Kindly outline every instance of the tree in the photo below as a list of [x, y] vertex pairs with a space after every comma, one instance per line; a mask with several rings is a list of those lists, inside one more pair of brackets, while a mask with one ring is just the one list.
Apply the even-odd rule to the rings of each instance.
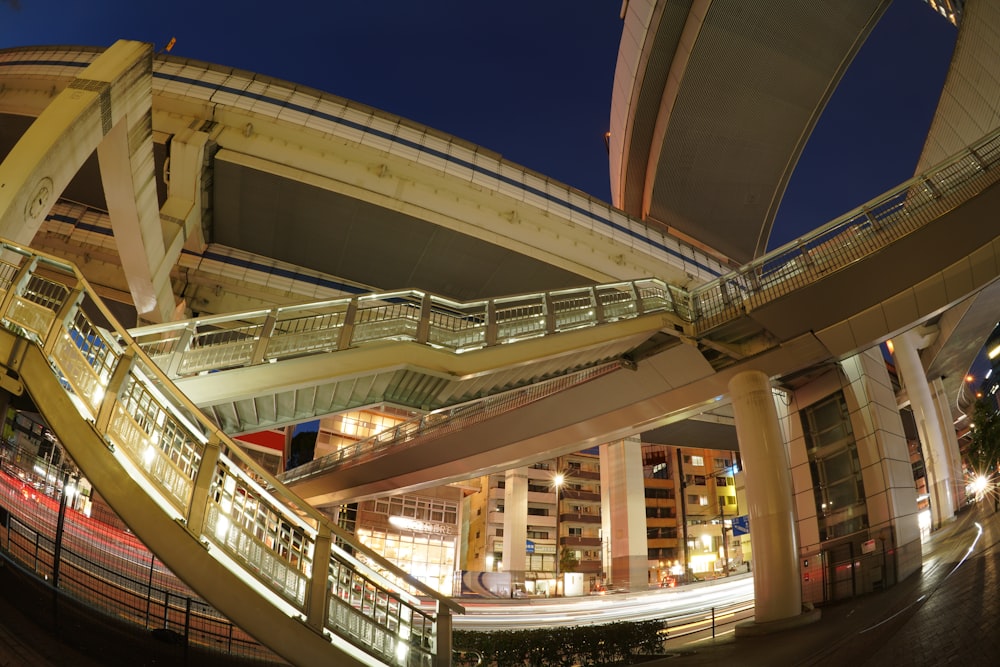
[[997, 467], [1000, 462], [1000, 417], [993, 402], [980, 398], [973, 406], [971, 437], [971, 444], [969, 450], [969, 462], [977, 473], [990, 476], [997, 472]]
[[576, 552], [568, 547], [564, 546], [560, 554], [560, 572], [574, 572], [579, 565], [579, 561], [576, 556]]

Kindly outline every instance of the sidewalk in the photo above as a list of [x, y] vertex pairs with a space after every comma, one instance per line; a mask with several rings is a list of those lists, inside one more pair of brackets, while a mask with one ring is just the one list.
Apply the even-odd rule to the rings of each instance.
[[765, 636], [736, 638], [732, 631], [723, 636], [694, 643], [668, 642], [666, 657], [643, 664], [648, 667], [669, 667], [730, 664], [751, 667], [781, 665], [810, 666], [873, 665], [914, 666], [951, 664], [969, 666], [1000, 664], [1000, 552], [1000, 517], [987, 502], [968, 509], [924, 543], [923, 569], [889, 590], [821, 607], [822, 618], [814, 624]]

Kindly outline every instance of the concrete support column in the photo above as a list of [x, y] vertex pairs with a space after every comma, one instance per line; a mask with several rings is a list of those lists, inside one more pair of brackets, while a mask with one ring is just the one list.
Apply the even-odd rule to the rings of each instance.
[[[130, 111], [129, 104], [135, 99], [133, 85], [144, 79], [151, 80], [151, 45], [130, 41], [118, 41], [99, 56], [48, 105], [19, 140], [0, 166], [0, 236], [20, 244], [29, 244], [54, 203], [85, 161], [111, 131]], [[151, 91], [145, 95], [147, 111], [151, 104]]]
[[138, 317], [149, 322], [170, 321], [173, 317], [175, 302], [169, 275], [169, 266], [164, 267], [165, 245], [157, 195], [153, 153], [151, 105], [152, 104], [151, 71], [149, 76], [133, 81], [130, 91], [126, 116], [110, 130], [99, 145], [97, 151], [105, 196], [113, 231]]
[[918, 348], [921, 337], [915, 330], [911, 330], [893, 339], [894, 355], [898, 372], [909, 397], [924, 456], [927, 475], [927, 484], [930, 495], [933, 527], [937, 528], [954, 517], [954, 505], [952, 498], [951, 482], [949, 478], [950, 458], [944, 440], [937, 407], [933, 400], [930, 389], [918, 352]]
[[167, 198], [160, 212], [160, 217], [163, 223], [168, 257], [173, 264], [182, 247], [197, 252], [202, 252], [206, 246], [202, 215], [203, 209], [202, 193], [204, 188], [203, 176], [209, 135], [204, 132], [188, 129], [173, 136], [170, 142], [170, 154], [168, 159]]
[[747, 371], [735, 375], [729, 383], [740, 449], [746, 475], [746, 491], [753, 555], [756, 625], [797, 617], [802, 611], [799, 575], [797, 528], [792, 493], [792, 485], [788, 457], [782, 436], [768, 376], [761, 371]]
[[511, 573], [513, 583], [523, 581], [526, 568], [527, 511], [528, 477], [521, 468], [506, 471], [505, 480], [503, 529], [504, 533], [502, 557], [503, 570]]
[[945, 391], [943, 382], [940, 378], [936, 378], [929, 383], [932, 397], [937, 408], [939, 423], [944, 444], [948, 455], [950, 487], [952, 494], [953, 508], [959, 508], [963, 504], [965, 493], [965, 482], [960, 449], [951, 409], [951, 400]]
[[602, 518], [604, 539], [610, 543], [610, 579], [616, 588], [624, 588], [631, 591], [645, 590], [648, 585], [648, 565], [645, 511], [645, 496], [638, 491], [644, 488], [641, 443], [639, 437], [631, 437], [624, 440], [605, 444], [599, 448], [602, 500]]

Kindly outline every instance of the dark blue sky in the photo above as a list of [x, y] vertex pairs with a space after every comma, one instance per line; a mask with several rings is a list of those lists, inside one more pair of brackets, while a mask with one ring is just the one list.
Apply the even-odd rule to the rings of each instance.
[[[0, 0], [0, 47], [39, 44], [80, 44], [105, 46], [120, 38], [150, 41], [160, 50], [172, 36], [178, 38], [172, 54], [253, 71], [317, 88], [403, 116], [483, 146], [605, 201], [610, 199], [607, 155], [602, 137], [608, 128], [614, 68], [621, 29], [620, 0], [506, 0], [492, 3], [445, 0], [422, 4], [411, 0], [321, 1], [274, 3], [113, 0], [70, 2], [63, 0]], [[815, 132], [780, 209], [771, 247], [787, 241], [870, 199], [912, 175], [954, 45], [955, 29], [920, 0], [896, 0], [851, 68]]]

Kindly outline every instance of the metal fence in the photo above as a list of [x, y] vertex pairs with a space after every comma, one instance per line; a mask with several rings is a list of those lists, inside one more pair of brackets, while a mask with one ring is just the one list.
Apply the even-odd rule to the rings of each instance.
[[687, 296], [696, 333], [702, 333], [741, 316], [752, 309], [821, 279], [875, 252], [925, 225], [1000, 180], [1000, 170], [994, 168], [1000, 160], [1000, 130], [996, 130], [940, 164], [798, 239], [784, 245], [740, 268], [691, 291]]
[[89, 516], [74, 508], [80, 501], [74, 479], [68, 470], [38, 476], [30, 465], [26, 471], [14, 462], [35, 462], [36, 455], [5, 443], [0, 448], [3, 463], [0, 472], [0, 548], [4, 555], [49, 587], [83, 605], [181, 646], [180, 656], [186, 656], [188, 647], [264, 665], [288, 664], [242, 631], [179, 580], [102, 504], [93, 505], [96, 511]]

